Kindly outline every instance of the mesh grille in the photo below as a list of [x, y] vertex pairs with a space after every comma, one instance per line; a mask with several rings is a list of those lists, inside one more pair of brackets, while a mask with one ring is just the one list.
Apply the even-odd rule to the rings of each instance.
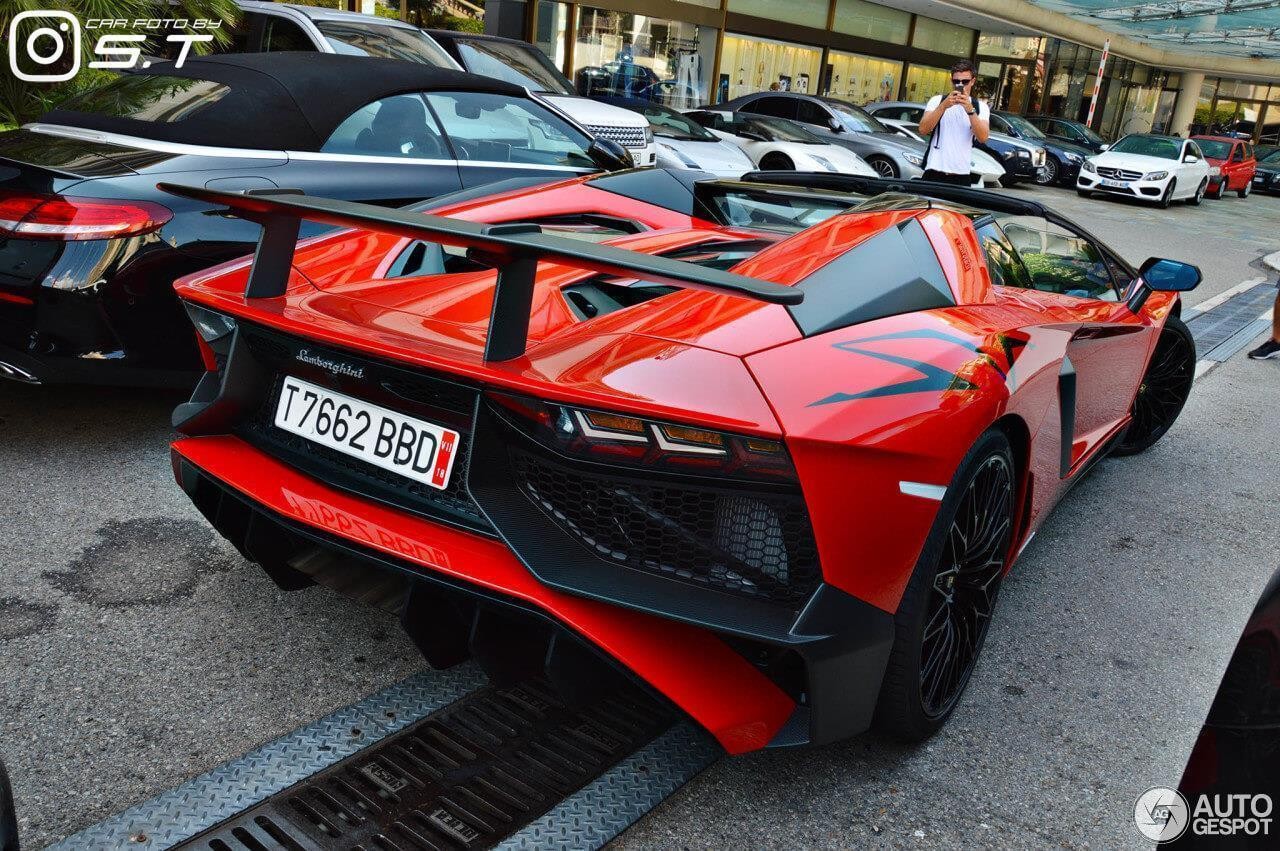
[[644, 129], [640, 127], [627, 127], [603, 125], [587, 125], [587, 128], [592, 135], [619, 143], [626, 148], [645, 148], [647, 144], [645, 137]]
[[[492, 531], [489, 524], [470, 497], [465, 486], [471, 458], [471, 440], [477, 389], [422, 372], [405, 370], [349, 353], [329, 350], [257, 329], [242, 329], [242, 334], [256, 360], [272, 375], [270, 387], [258, 408], [236, 428], [241, 437], [260, 449], [329, 484], [420, 514], [480, 531]], [[454, 429], [462, 435], [447, 489], [439, 490], [297, 436], [274, 426], [274, 416], [283, 380], [286, 373], [363, 400]], [[335, 375], [296, 360], [297, 353], [305, 347], [310, 355], [350, 364], [365, 371], [363, 379]]]
[[799, 496], [661, 483], [588, 473], [514, 447], [509, 449], [518, 487], [540, 509], [596, 555], [614, 564], [794, 607], [808, 597], [820, 581], [817, 553], [803, 499]]

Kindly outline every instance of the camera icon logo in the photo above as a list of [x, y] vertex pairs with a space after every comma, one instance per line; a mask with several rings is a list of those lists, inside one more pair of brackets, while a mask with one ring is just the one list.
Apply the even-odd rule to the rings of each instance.
[[[79, 21], [73, 14], [58, 10], [30, 10], [16, 15], [11, 21], [8, 34], [8, 56], [10, 68], [18, 80], [40, 83], [64, 82], [74, 77], [81, 68], [81, 29]], [[47, 73], [28, 73], [35, 70], [30, 63], [46, 69], [56, 64], [58, 70]], [[31, 24], [22, 26], [27, 21], [44, 24], [31, 29]]]

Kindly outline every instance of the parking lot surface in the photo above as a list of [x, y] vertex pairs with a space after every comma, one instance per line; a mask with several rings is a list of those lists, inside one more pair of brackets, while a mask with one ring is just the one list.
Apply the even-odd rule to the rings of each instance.
[[[1250, 363], [1239, 354], [1201, 380], [1174, 431], [1143, 456], [1105, 461], [1059, 506], [1006, 583], [993, 630], [969, 690], [948, 727], [924, 747], [902, 748], [868, 736], [830, 747], [722, 760], [621, 836], [619, 847], [827, 846], [946, 847], [1141, 847], [1131, 814], [1135, 797], [1153, 784], [1175, 785], [1238, 633], [1280, 553], [1280, 454], [1275, 447], [1275, 411], [1280, 409], [1280, 362]], [[285, 596], [212, 533], [173, 482], [167, 454], [168, 414], [180, 396], [130, 391], [0, 385], [0, 617], [0, 752], [15, 780], [21, 827], [31, 848], [54, 841], [423, 668], [421, 660], [392, 619], [315, 588]], [[1047, 202], [1085, 225], [1136, 264], [1155, 254], [1200, 264], [1207, 280], [1187, 301], [1193, 305], [1265, 274], [1259, 259], [1280, 248], [1280, 198], [1226, 199], [1164, 210], [1034, 188], [1011, 191]]]

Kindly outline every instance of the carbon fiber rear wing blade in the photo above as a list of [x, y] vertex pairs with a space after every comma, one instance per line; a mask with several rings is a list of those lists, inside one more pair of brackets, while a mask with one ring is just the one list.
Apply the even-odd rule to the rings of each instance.
[[263, 225], [245, 292], [246, 299], [284, 295], [302, 220], [398, 235], [468, 249], [475, 260], [499, 270], [484, 357], [489, 361], [503, 361], [522, 356], [526, 347], [537, 262], [547, 260], [601, 274], [634, 277], [658, 283], [739, 296], [773, 304], [798, 305], [805, 295], [799, 289], [677, 260], [546, 234], [533, 224], [485, 225], [463, 220], [348, 201], [309, 197], [288, 190], [236, 193], [159, 182], [158, 188], [168, 193], [228, 207], [231, 214]]

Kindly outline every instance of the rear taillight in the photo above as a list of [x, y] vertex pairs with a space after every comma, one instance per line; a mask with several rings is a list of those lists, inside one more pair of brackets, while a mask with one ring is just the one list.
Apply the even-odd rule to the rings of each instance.
[[740, 479], [793, 482], [797, 477], [786, 447], [780, 441], [640, 418], [629, 415], [560, 405], [503, 393], [491, 393], [490, 398], [499, 405], [509, 423], [542, 445], [564, 455], [610, 464]]
[[172, 218], [172, 211], [155, 202], [107, 199], [94, 199], [78, 197], [29, 193], [0, 193], [0, 234], [17, 236], [30, 239], [44, 239], [68, 241], [105, 239], [139, 235], [157, 230]]

